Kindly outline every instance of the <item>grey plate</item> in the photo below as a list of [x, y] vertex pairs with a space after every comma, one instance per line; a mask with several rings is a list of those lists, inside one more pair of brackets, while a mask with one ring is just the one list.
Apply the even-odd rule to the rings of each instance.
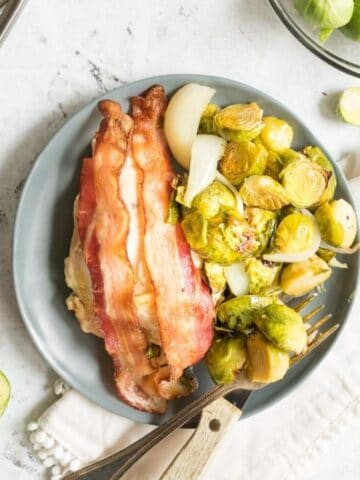
[[[191, 397], [170, 403], [167, 415], [161, 416], [139, 412], [124, 404], [116, 397], [113, 385], [113, 371], [111, 361], [104, 351], [101, 340], [82, 333], [75, 318], [66, 310], [65, 299], [69, 292], [64, 282], [63, 263], [68, 252], [73, 225], [72, 220], [72, 205], [78, 188], [81, 159], [89, 150], [89, 142], [98, 126], [100, 117], [96, 109], [97, 99], [80, 111], [57, 133], [38, 158], [28, 178], [19, 204], [14, 232], [13, 255], [14, 280], [18, 303], [23, 319], [36, 346], [55, 371], [72, 386], [94, 402], [108, 410], [138, 422], [160, 424], [184, 405], [207, 390], [212, 384], [203, 366], [196, 367], [200, 384], [198, 391]], [[123, 108], [127, 110], [129, 97], [139, 94], [155, 83], [161, 83], [169, 94], [187, 82], [197, 82], [217, 88], [215, 101], [223, 105], [242, 102], [257, 101], [266, 113], [286, 119], [295, 129], [295, 147], [320, 143], [299, 119], [285, 107], [264, 93], [237, 82], [221, 78], [196, 75], [168, 75], [142, 80], [120, 88], [103, 96], [121, 102]], [[297, 367], [291, 370], [284, 380], [253, 394], [247, 405], [246, 414], [251, 415], [278, 400], [297, 385], [312, 371], [332, 345], [336, 337], [332, 337]], [[359, 256], [354, 255], [346, 259], [351, 262], [349, 270], [337, 270], [327, 285], [327, 292], [319, 298], [334, 315], [333, 319], [343, 325], [351, 306], [350, 298], [356, 287]], [[350, 193], [343, 175], [334, 163], [338, 180], [337, 196], [352, 201]], [[236, 403], [236, 393], [231, 398]]]

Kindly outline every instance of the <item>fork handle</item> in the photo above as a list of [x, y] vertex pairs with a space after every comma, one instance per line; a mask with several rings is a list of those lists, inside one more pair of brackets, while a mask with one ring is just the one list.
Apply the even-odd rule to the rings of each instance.
[[[129, 446], [109, 456], [65, 477], [66, 480], [99, 480], [100, 477], [107, 480], [117, 480], [140, 458], [158, 443], [164, 439], [171, 433], [189, 421], [201, 412], [204, 408], [215, 400], [238, 388], [233, 384], [228, 384], [215, 387], [203, 395], [186, 406], [166, 422]], [[237, 406], [240, 408], [244, 405], [251, 392], [246, 390], [242, 390]]]

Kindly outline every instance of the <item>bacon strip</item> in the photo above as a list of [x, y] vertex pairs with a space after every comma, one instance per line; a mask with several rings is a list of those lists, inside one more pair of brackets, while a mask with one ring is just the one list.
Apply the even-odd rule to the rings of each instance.
[[127, 145], [132, 129], [132, 119], [122, 113], [119, 105], [111, 101], [102, 101], [98, 106], [104, 117], [96, 141], [93, 157], [83, 161], [77, 222], [85, 260], [90, 273], [95, 306], [95, 313], [100, 322], [104, 337], [106, 350], [112, 358], [115, 366], [115, 382], [119, 396], [132, 406], [141, 410], [160, 412], [165, 410], [165, 401], [156, 396], [147, 395], [139, 386], [142, 378], [153, 373], [153, 368], [146, 356], [148, 344], [147, 339], [139, 324], [133, 304], [134, 284], [134, 274], [127, 253], [127, 241], [129, 229], [129, 214], [122, 199], [119, 177], [125, 158]]
[[134, 130], [132, 142], [132, 154], [144, 177], [142, 191], [145, 216], [145, 251], [148, 267], [155, 290], [157, 316], [160, 328], [161, 341], [171, 373], [172, 380], [179, 378], [185, 368], [198, 362], [204, 356], [211, 344], [213, 333], [214, 308], [209, 290], [202, 280], [199, 271], [194, 266], [189, 248], [180, 224], [172, 225], [166, 223], [172, 181], [175, 175], [161, 127], [167, 102], [162, 86], [154, 86], [144, 96], [131, 98], [132, 112], [134, 120]]

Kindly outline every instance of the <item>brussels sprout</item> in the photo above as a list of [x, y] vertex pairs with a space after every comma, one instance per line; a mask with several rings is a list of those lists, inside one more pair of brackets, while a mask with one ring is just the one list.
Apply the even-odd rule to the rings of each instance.
[[195, 197], [192, 203], [193, 208], [196, 208], [199, 212], [204, 218], [211, 218], [218, 214], [221, 207], [236, 208], [236, 202], [235, 198], [233, 194], [225, 185], [218, 181], [215, 181], [208, 186], [208, 187]]
[[357, 224], [356, 215], [354, 209], [347, 201], [340, 199], [322, 204], [315, 212], [315, 217], [320, 229], [322, 239], [326, 242], [336, 247], [347, 248], [351, 246], [355, 238], [357, 231]]
[[259, 245], [257, 253], [260, 253], [266, 249], [273, 234], [274, 233], [277, 221], [277, 213], [271, 211], [253, 207], [246, 207], [245, 212], [245, 217], [255, 233], [255, 237]]
[[276, 181], [271, 177], [263, 175], [253, 175], [253, 176], [246, 178], [243, 185], [240, 190], [240, 196], [243, 200], [246, 206], [257, 207], [269, 210], [278, 210], [290, 203], [287, 194], [281, 184]]
[[283, 163], [281, 158], [280, 155], [275, 152], [269, 150], [268, 155], [266, 167], [264, 172], [264, 175], [272, 177], [273, 179], [278, 181], [279, 179], [279, 175], [281, 171], [283, 168]]
[[214, 121], [216, 114], [220, 112], [220, 107], [214, 104], [208, 104], [204, 111], [203, 112], [200, 121], [198, 133], [205, 134], [216, 134], [216, 128], [214, 122]]
[[186, 237], [192, 249], [193, 249], [207, 261], [224, 265], [229, 265], [241, 261], [246, 258], [254, 252], [258, 246], [254, 234], [252, 230], [246, 221], [236, 210], [230, 209], [222, 210], [214, 217], [206, 220], [196, 209], [186, 216], [182, 223], [183, 229]]
[[280, 180], [292, 205], [298, 208], [307, 208], [317, 204], [327, 188], [329, 178], [331, 174], [318, 164], [307, 159], [300, 158], [288, 164], [280, 173]]
[[250, 380], [254, 382], [269, 383], [277, 381], [283, 378], [290, 366], [290, 358], [288, 353], [275, 347], [261, 332], [255, 332], [247, 337], [247, 347], [248, 359], [246, 367], [246, 371]]
[[302, 153], [301, 153], [290, 148], [285, 150], [279, 154], [283, 165], [283, 168], [287, 167], [289, 164], [297, 160], [302, 159], [307, 159], [307, 157]]
[[335, 252], [333, 252], [327, 249], [323, 248], [319, 248], [318, 252], [317, 250], [317, 255], [322, 259], [328, 264], [335, 256], [336, 255]]
[[281, 152], [286, 149], [290, 148], [293, 138], [293, 130], [291, 126], [285, 121], [275, 117], [268, 116], [263, 118], [264, 123], [265, 125], [260, 135], [261, 140], [267, 149], [271, 150], [275, 152]]
[[350, 21], [353, 14], [354, 6], [354, 0], [295, 0], [295, 7], [304, 18], [315, 26], [321, 29], [320, 32], [320, 39], [325, 42], [334, 29], [342, 27]]
[[205, 273], [210, 287], [213, 294], [221, 293], [225, 290], [226, 286], [226, 281], [224, 273], [224, 267], [215, 263], [205, 262], [204, 267]]
[[313, 220], [309, 217], [301, 213], [291, 213], [282, 219], [276, 231], [273, 243], [273, 251], [279, 253], [300, 253], [305, 252], [311, 248], [314, 242], [314, 238], [316, 234]]
[[245, 261], [246, 268], [246, 272], [250, 280], [249, 287], [249, 293], [256, 295], [265, 295], [269, 293], [276, 285], [277, 281], [281, 268], [281, 264], [263, 261], [263, 260], [255, 258], [251, 258]]
[[282, 270], [280, 282], [283, 292], [291, 296], [295, 296], [295, 297], [304, 295], [323, 283], [330, 277], [332, 270], [325, 261], [316, 255], [315, 255], [304, 261], [287, 265]]
[[318, 203], [319, 204], [332, 200], [337, 186], [336, 174], [331, 163], [319, 147], [307, 146], [303, 151], [306, 156], [312, 161], [319, 165], [328, 172], [329, 177], [327, 186]]
[[246, 336], [238, 333], [236, 336], [230, 337], [218, 337], [213, 343], [206, 356], [206, 362], [209, 373], [215, 383], [220, 384], [231, 383], [244, 365], [247, 357], [246, 346]]
[[299, 313], [285, 305], [274, 304], [268, 306], [261, 310], [255, 318], [255, 324], [264, 335], [278, 348], [287, 352], [293, 352], [297, 354], [301, 353], [306, 349], [307, 341], [307, 335], [303, 320]]
[[170, 198], [167, 217], [166, 222], [171, 224], [175, 224], [178, 222], [180, 214], [179, 210], [179, 206], [177, 202], [176, 201], [176, 197], [177, 193], [174, 189], [171, 193]]
[[266, 166], [268, 153], [262, 144], [255, 144], [249, 141], [242, 141], [238, 143], [229, 143], [222, 158], [219, 163], [219, 170], [233, 185], [238, 186], [242, 183], [246, 176], [259, 174], [263, 173]]
[[219, 307], [217, 311], [217, 317], [219, 321], [230, 329], [235, 330], [247, 330], [253, 326], [254, 318], [255, 313], [260, 309], [279, 301], [277, 297], [271, 296], [243, 295], [223, 302]]
[[227, 140], [237, 142], [244, 140], [251, 140], [259, 135], [264, 125], [262, 120], [263, 112], [256, 103], [253, 102], [248, 104], [235, 104], [226, 107], [216, 114], [214, 123], [216, 127], [217, 133]]
[[353, 14], [349, 23], [346, 24], [341, 30], [341, 32], [351, 39], [356, 41], [360, 41], [360, 0], [354, 0], [354, 9]]

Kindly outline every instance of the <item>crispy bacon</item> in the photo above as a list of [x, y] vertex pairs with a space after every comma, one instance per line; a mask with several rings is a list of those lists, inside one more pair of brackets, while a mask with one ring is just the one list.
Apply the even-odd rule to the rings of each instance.
[[156, 412], [163, 412], [165, 408], [165, 401], [157, 396], [152, 396], [143, 391], [139, 386], [143, 377], [151, 374], [154, 370], [146, 356], [148, 344], [146, 336], [140, 326], [133, 303], [135, 282], [133, 270], [127, 254], [127, 242], [129, 230], [129, 213], [123, 201], [119, 177], [125, 158], [127, 146], [133, 123], [130, 117], [122, 113], [119, 105], [111, 101], [104, 101], [99, 103], [99, 108], [104, 117], [97, 135], [93, 157], [84, 160], [81, 175], [79, 206], [77, 218], [78, 230], [83, 250], [85, 261], [90, 273], [94, 298], [95, 313], [100, 322], [106, 349], [113, 359], [115, 367], [115, 382], [119, 396], [131, 405], [138, 409]]
[[175, 175], [161, 127], [167, 102], [162, 86], [154, 86], [142, 97], [131, 98], [132, 112], [134, 120], [134, 130], [132, 144], [132, 154], [138, 166], [143, 172], [142, 192], [145, 216], [145, 248], [146, 260], [155, 291], [157, 316], [160, 328], [161, 342], [171, 373], [171, 379], [177, 379], [182, 375], [185, 368], [198, 362], [205, 354], [210, 346], [213, 336], [213, 327], [214, 309], [210, 293], [206, 285], [202, 281], [199, 270], [195, 268], [188, 245], [180, 224], [174, 225], [166, 223], [172, 181]]

